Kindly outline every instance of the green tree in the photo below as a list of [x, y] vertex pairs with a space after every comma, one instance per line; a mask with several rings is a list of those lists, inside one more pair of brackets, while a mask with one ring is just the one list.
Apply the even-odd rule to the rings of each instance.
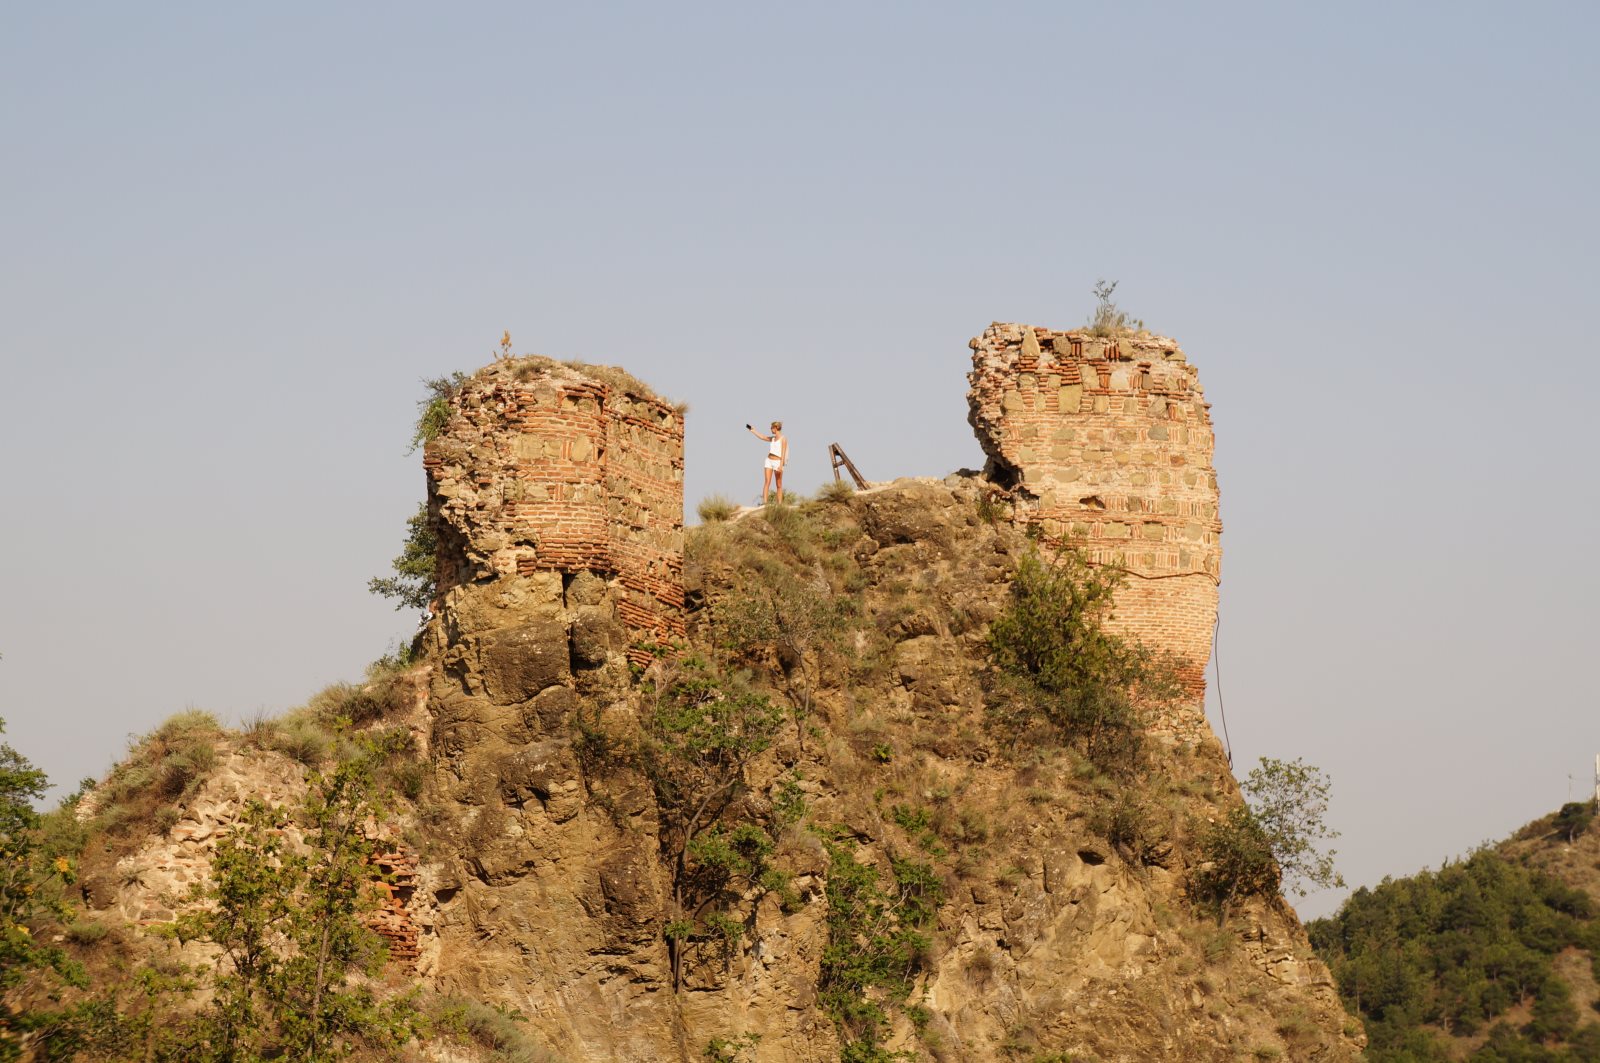
[[660, 818], [660, 853], [671, 871], [674, 915], [665, 928], [676, 986], [681, 984], [685, 944], [710, 935], [729, 945], [741, 925], [727, 917], [724, 907], [750, 889], [786, 888], [784, 877], [768, 863], [775, 844], [769, 830], [733, 812], [748, 789], [747, 770], [753, 759], [769, 748], [784, 715], [769, 699], [720, 674], [702, 658], [690, 657], [678, 662], [658, 660], [647, 674], [644, 685], [647, 707], [638, 759], [653, 787]]
[[1273, 857], [1270, 841], [1260, 822], [1246, 806], [1240, 806], [1233, 809], [1222, 819], [1205, 827], [1200, 834], [1198, 848], [1203, 862], [1189, 875], [1187, 889], [1192, 898], [1213, 910], [1220, 925], [1239, 900], [1252, 895], [1268, 895], [1277, 891], [1281, 882], [1281, 875]]
[[[407, 532], [401, 552], [392, 563], [394, 576], [373, 577], [367, 585], [370, 592], [396, 600], [396, 610], [407, 608], [425, 610], [432, 601], [436, 591], [436, 536], [425, 500], [407, 521]], [[453, 412], [453, 403], [469, 376], [458, 371], [446, 376], [422, 380], [427, 393], [418, 403], [418, 415], [411, 442], [412, 451], [438, 437], [448, 424]]]
[[407, 535], [401, 552], [392, 562], [394, 576], [372, 578], [368, 584], [369, 591], [396, 601], [396, 610], [407, 608], [426, 610], [436, 594], [436, 564], [437, 542], [426, 500], [407, 521]]
[[1112, 635], [1104, 626], [1125, 576], [1118, 568], [1091, 565], [1081, 552], [1066, 547], [1048, 561], [1034, 552], [1022, 557], [1013, 581], [1008, 609], [989, 626], [991, 658], [1003, 673], [1022, 683], [1024, 701], [1056, 727], [1088, 757], [1106, 769], [1129, 770], [1138, 764], [1142, 745], [1143, 706], [1175, 697], [1176, 687], [1170, 664], [1143, 646]]
[[1553, 828], [1565, 838], [1569, 845], [1574, 843], [1579, 835], [1585, 832], [1595, 817], [1595, 801], [1592, 799], [1584, 802], [1570, 802], [1563, 804], [1553, 820]]
[[[178, 936], [215, 943], [223, 952], [213, 1000], [197, 1022], [195, 1058], [222, 1063], [249, 1063], [266, 1058], [329, 1060], [347, 1057], [358, 1043], [392, 1050], [413, 1036], [416, 1011], [408, 996], [379, 1002], [368, 987], [352, 979], [357, 972], [376, 973], [385, 952], [363, 917], [375, 906], [373, 856], [377, 843], [365, 827], [384, 818], [374, 772], [385, 751], [372, 745], [325, 774], [313, 773], [306, 798], [295, 812], [254, 802], [248, 806], [237, 829], [216, 847], [209, 881], [193, 888], [192, 905], [177, 921]], [[302, 836], [298, 845], [290, 840], [291, 830]]]
[[1345, 886], [1334, 865], [1335, 850], [1319, 851], [1318, 844], [1338, 837], [1338, 833], [1325, 825], [1331, 783], [1321, 770], [1298, 759], [1289, 762], [1263, 756], [1241, 785], [1253, 815], [1293, 894], [1304, 897], [1307, 885], [1321, 889]]
[[19, 1058], [25, 1035], [54, 1021], [57, 1013], [15, 1009], [5, 1001], [5, 992], [21, 984], [31, 973], [45, 971], [72, 984], [82, 984], [82, 974], [60, 949], [45, 943], [49, 931], [66, 915], [63, 906], [48, 899], [50, 888], [71, 875], [71, 862], [65, 857], [50, 860], [41, 849], [39, 831], [41, 819], [33, 804], [42, 798], [48, 786], [47, 775], [7, 743], [0, 743], [0, 1061]]
[[932, 942], [928, 934], [944, 898], [943, 882], [929, 865], [891, 856], [889, 889], [885, 887], [880, 869], [856, 859], [851, 842], [823, 840], [830, 859], [827, 886], [829, 940], [820, 962], [819, 1001], [835, 1022], [844, 1043], [841, 1058], [846, 1063], [885, 1063], [898, 1057], [881, 1047], [889, 1023], [884, 1003], [903, 1004], [911, 993], [913, 981]]
[[1200, 864], [1188, 876], [1189, 895], [1214, 910], [1219, 921], [1245, 896], [1273, 894], [1291, 877], [1290, 891], [1304, 897], [1307, 883], [1324, 889], [1344, 885], [1333, 864], [1334, 851], [1320, 852], [1316, 843], [1338, 836], [1324, 824], [1330, 784], [1320, 770], [1299, 760], [1286, 762], [1264, 757], [1241, 785], [1249, 800], [1218, 821], [1204, 826], [1199, 833]]

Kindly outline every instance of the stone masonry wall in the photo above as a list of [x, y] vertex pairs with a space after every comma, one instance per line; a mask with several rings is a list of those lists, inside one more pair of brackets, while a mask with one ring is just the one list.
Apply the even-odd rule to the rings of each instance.
[[634, 643], [658, 643], [683, 636], [683, 415], [622, 372], [604, 367], [582, 367], [529, 356], [497, 362], [475, 374], [458, 390], [446, 429], [426, 446], [424, 459], [440, 542], [438, 588], [441, 597], [457, 586], [491, 578], [544, 572], [593, 573], [613, 581], [615, 612]]
[[996, 322], [971, 342], [973, 368], [969, 376], [969, 419], [989, 460], [989, 477], [1013, 488], [1018, 520], [1038, 525], [1045, 538], [1083, 548], [1091, 562], [1123, 566], [1129, 576], [1116, 604], [1115, 630], [1180, 656], [1180, 677], [1196, 708], [1202, 703], [1217, 607], [1221, 555], [1217, 484], [1212, 462], [1214, 435], [1196, 371], [1173, 340], [1144, 333], [1108, 337]]

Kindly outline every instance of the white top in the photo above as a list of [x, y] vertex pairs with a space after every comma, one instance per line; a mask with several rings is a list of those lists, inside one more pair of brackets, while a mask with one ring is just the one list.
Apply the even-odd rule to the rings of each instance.
[[777, 458], [782, 458], [782, 441], [779, 437], [775, 436], [771, 440], [769, 446], [769, 456]]

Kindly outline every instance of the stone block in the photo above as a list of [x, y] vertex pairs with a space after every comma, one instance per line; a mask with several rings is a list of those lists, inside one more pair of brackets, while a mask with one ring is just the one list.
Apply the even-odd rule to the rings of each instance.
[[512, 704], [527, 700], [546, 688], [564, 683], [570, 678], [570, 655], [567, 627], [564, 618], [552, 617], [515, 627], [494, 632], [483, 638], [480, 651], [485, 689], [491, 699], [502, 704]]
[[1061, 412], [1074, 413], [1078, 412], [1082, 404], [1083, 389], [1081, 384], [1062, 385], [1058, 390], [1058, 407]]
[[1142, 530], [1143, 536], [1146, 540], [1160, 540], [1165, 538], [1165, 527], [1158, 523], [1145, 523]]
[[1027, 327], [1023, 332], [1021, 347], [1021, 353], [1024, 358], [1032, 358], [1036, 360], [1040, 358], [1042, 352], [1035, 333], [1033, 329]]
[[591, 571], [580, 571], [570, 576], [565, 585], [565, 602], [568, 607], [600, 605], [605, 599], [608, 586], [605, 579]]
[[577, 694], [570, 687], [559, 685], [546, 688], [530, 701], [521, 706], [524, 724], [532, 733], [545, 735], [566, 736], [571, 728], [571, 718], [578, 706]]
[[1128, 538], [1132, 531], [1127, 524], [1116, 522], [1109, 522], [1101, 526], [1101, 538]]
[[571, 661], [574, 668], [589, 669], [603, 666], [613, 652], [620, 652], [627, 644], [626, 632], [607, 607], [581, 607], [573, 617], [569, 637]]
[[502, 799], [514, 804], [524, 805], [536, 799], [555, 822], [564, 822], [576, 815], [580, 805], [581, 784], [578, 764], [570, 740], [563, 736], [530, 744], [500, 763], [500, 788]]

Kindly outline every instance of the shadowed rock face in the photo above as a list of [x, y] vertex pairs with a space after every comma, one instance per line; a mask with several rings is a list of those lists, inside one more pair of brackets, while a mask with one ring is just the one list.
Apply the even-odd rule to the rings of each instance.
[[[1108, 337], [997, 322], [968, 344], [973, 351], [968, 418], [987, 457], [990, 478], [1013, 488], [1018, 521], [1036, 525], [1046, 538], [1082, 548], [1093, 562], [1121, 566], [1130, 576], [1118, 602], [1116, 628], [1151, 645], [1173, 652], [1185, 661], [1180, 674], [1196, 707], [1204, 701], [1204, 677], [1216, 617], [1221, 531], [1210, 419], [1195, 370], [1173, 340], [1142, 333]], [[1192, 728], [1194, 720], [1171, 722]]]

